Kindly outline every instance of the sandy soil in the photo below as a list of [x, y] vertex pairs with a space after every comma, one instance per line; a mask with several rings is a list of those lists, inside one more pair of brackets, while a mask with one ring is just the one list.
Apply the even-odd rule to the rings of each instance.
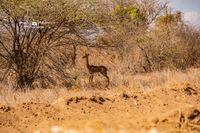
[[[121, 92], [113, 90], [88, 90], [87, 92], [75, 91], [67, 91], [66, 97], [58, 98], [55, 102], [51, 103], [27, 102], [11, 106], [0, 104], [0, 133], [50, 133], [54, 130], [65, 130], [65, 133], [88, 133], [92, 132], [97, 133], [145, 133], [145, 131], [155, 128], [151, 133], [156, 133], [156, 131], [160, 133], [200, 133], [200, 88], [183, 87], [185, 88], [174, 88], [168, 89], [162, 88], [145, 91], [121, 91]], [[58, 133], [58, 131], [53, 131]]]

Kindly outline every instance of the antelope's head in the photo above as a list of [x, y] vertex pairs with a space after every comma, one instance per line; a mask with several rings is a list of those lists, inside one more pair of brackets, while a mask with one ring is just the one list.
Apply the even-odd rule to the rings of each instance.
[[89, 54], [85, 54], [82, 58], [88, 58]]

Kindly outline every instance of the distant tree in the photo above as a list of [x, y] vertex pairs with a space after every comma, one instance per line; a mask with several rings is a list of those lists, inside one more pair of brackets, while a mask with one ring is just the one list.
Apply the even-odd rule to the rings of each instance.
[[199, 38], [199, 30], [194, 27], [185, 24], [183, 20], [182, 14], [180, 11], [172, 12], [168, 12], [167, 7], [162, 14], [161, 16], [157, 17], [155, 21], [155, 25], [151, 27], [148, 33], [143, 36], [138, 36], [136, 39], [137, 44], [140, 49], [142, 56], [141, 62], [141, 66], [143, 67], [145, 72], [148, 72], [158, 70], [162, 70], [167, 68], [176, 69], [180, 69], [184, 70], [192, 66], [197, 66], [197, 65], [199, 61], [199, 44], [198, 46]]
[[138, 37], [142, 37], [147, 34], [150, 26], [158, 16], [162, 14], [167, 4], [156, 0], [133, 0], [129, 1], [125, 0], [115, 0], [111, 2], [110, 2], [112, 6], [111, 5], [108, 11], [111, 17], [109, 25], [107, 29], [104, 33], [99, 39], [100, 43], [115, 47], [119, 54], [122, 60], [124, 68], [131, 69], [133, 69], [133, 64], [135, 61], [133, 55], [139, 52], [138, 51], [137, 45], [140, 44], [136, 41], [135, 41]]
[[168, 11], [165, 11], [165, 14], [156, 18], [155, 23], [156, 28], [161, 30], [168, 31], [173, 28], [177, 27], [178, 26], [182, 26], [184, 23], [182, 19], [183, 19], [182, 13], [183, 12], [177, 11], [174, 13], [168, 13]]
[[118, 4], [114, 7], [113, 12], [113, 14], [116, 15], [117, 19], [122, 23], [126, 22], [130, 22], [131, 21], [136, 23], [137, 22], [140, 20], [142, 20], [144, 23], [145, 19], [145, 16], [140, 12], [139, 8], [136, 7], [138, 6], [133, 5], [129, 5], [125, 6], [125, 5]]

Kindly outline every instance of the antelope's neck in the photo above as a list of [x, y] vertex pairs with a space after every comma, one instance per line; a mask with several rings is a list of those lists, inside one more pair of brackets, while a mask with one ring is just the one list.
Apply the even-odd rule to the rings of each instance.
[[86, 63], [88, 68], [90, 67], [89, 62], [88, 56], [86, 59]]

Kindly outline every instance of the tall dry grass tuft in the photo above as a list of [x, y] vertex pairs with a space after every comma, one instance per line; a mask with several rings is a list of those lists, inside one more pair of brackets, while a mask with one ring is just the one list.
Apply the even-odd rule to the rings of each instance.
[[138, 75], [134, 76], [134, 78], [133, 82], [135, 82], [137, 87], [141, 88], [142, 89], [160, 88], [174, 88], [186, 86], [200, 87], [200, 82], [199, 84], [200, 78], [200, 69], [189, 69], [185, 71], [175, 71], [167, 70], [160, 72], [154, 72], [141, 75]]

